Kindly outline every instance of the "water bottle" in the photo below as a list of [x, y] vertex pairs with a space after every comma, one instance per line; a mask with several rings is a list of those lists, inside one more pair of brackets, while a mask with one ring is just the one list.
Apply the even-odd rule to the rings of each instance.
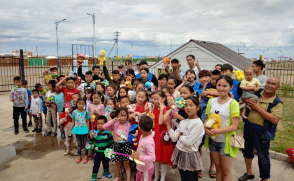
[[74, 77], [73, 73], [75, 72], [71, 71], [70, 72], [69, 76], [72, 77]]

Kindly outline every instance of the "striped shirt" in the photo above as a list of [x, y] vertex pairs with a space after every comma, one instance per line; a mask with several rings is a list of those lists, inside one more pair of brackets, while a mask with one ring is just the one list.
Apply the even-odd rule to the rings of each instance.
[[98, 137], [89, 140], [89, 143], [92, 144], [94, 143], [94, 150], [97, 152], [103, 153], [106, 149], [106, 148], [110, 148], [111, 144], [115, 141], [113, 141], [113, 137], [111, 132], [107, 130], [104, 130], [102, 134], [99, 130], [97, 136]]

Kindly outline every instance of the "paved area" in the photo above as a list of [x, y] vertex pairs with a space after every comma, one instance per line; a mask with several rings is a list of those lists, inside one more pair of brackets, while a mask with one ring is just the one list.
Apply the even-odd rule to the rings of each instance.
[[[86, 165], [82, 163], [78, 164], [75, 163], [76, 157], [72, 154], [76, 152], [76, 149], [73, 149], [71, 155], [67, 156], [63, 156], [65, 148], [62, 139], [60, 143], [57, 138], [43, 137], [42, 134], [28, 133], [24, 133], [20, 128], [20, 134], [16, 136], [13, 133], [12, 104], [8, 99], [8, 93], [0, 93], [0, 156], [0, 180], [8, 180], [12, 181], [27, 180], [84, 180], [90, 180], [92, 170], [93, 162], [89, 161]], [[294, 180], [294, 166], [290, 163], [280, 161], [271, 159], [272, 166], [271, 171], [271, 180], [276, 181], [289, 181]], [[232, 168], [233, 174], [233, 180], [237, 180], [238, 177], [245, 173], [246, 169], [241, 152], [234, 160]], [[204, 164], [202, 181], [216, 180], [209, 178], [208, 174], [209, 158], [209, 151], [203, 150], [203, 162]], [[167, 174], [166, 181], [179, 181], [180, 179], [178, 171], [171, 168], [169, 168]], [[256, 158], [253, 163], [253, 169], [256, 176], [258, 177], [259, 171]], [[101, 171], [98, 175], [100, 181], [105, 181], [114, 180], [103, 177]], [[110, 166], [111, 173], [115, 172], [115, 166]], [[254, 181], [259, 181], [259, 178], [255, 178]]]

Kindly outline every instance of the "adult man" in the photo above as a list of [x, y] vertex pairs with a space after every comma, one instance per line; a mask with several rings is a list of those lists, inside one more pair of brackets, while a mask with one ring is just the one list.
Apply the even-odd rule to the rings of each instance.
[[270, 177], [270, 163], [269, 154], [270, 140], [274, 139], [277, 124], [282, 116], [282, 102], [276, 94], [276, 92], [280, 87], [280, 82], [278, 78], [273, 77], [268, 79], [265, 85], [265, 89], [261, 92], [261, 96], [257, 103], [252, 99], [247, 100], [243, 100], [251, 107], [252, 111], [249, 112], [248, 119], [244, 119], [245, 123], [244, 127], [244, 131], [245, 147], [243, 150], [243, 154], [245, 161], [247, 171], [244, 175], [239, 178], [239, 181], [245, 181], [249, 179], [254, 179], [255, 177], [252, 172], [252, 161], [254, 157], [253, 150], [254, 146], [256, 148], [258, 156], [258, 162], [260, 174], [260, 178], [262, 178], [262, 181], [267, 181]]
[[199, 84], [199, 76], [198, 76], [200, 69], [201, 71], [198, 61], [197, 61], [195, 65], [195, 56], [193, 55], [188, 55], [186, 58], [188, 66], [190, 67], [188, 68], [186, 68], [182, 70], [180, 74], [183, 80], [185, 76], [185, 75], [187, 71], [187, 70], [191, 69], [194, 70], [196, 76], [196, 80]]
[[254, 70], [255, 75], [254, 78], [257, 78], [261, 85], [261, 86], [262, 91], [265, 87], [266, 81], [267, 81], [267, 77], [264, 75], [263, 74], [263, 68], [265, 67], [264, 63], [260, 60], [257, 60], [253, 62], [252, 66]]
[[[147, 68], [147, 69], [149, 68], [147, 62], [145, 61], [141, 61], [139, 65], [140, 66], [139, 71], [138, 75], [137, 73], [136, 75], [136, 79], [139, 79], [137, 80], [141, 79], [140, 69], [141, 70], [143, 68]], [[154, 74], [153, 74], [149, 72], [148, 81], [149, 81], [153, 83], [155, 87], [158, 87], [158, 81]]]
[[179, 69], [181, 66], [181, 64], [179, 64], [179, 60], [177, 59], [172, 59], [171, 62], [171, 66], [173, 71], [171, 72], [170, 73], [168, 68], [165, 68], [165, 72], [167, 73], [168, 77], [172, 76], [177, 78], [177, 84], [176, 86], [180, 85], [182, 82], [182, 80], [180, 74]]

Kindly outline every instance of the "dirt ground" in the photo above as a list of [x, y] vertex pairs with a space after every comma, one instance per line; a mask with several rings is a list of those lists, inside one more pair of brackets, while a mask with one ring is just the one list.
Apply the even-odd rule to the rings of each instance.
[[[8, 99], [9, 93], [0, 93], [0, 143], [0, 180], [6, 181], [33, 180], [55, 180], [62, 181], [75, 180], [79, 181], [90, 180], [93, 165], [93, 161], [89, 161], [86, 165], [82, 163], [76, 164], [75, 161], [77, 157], [72, 154], [76, 152], [76, 148], [72, 150], [70, 156], [63, 156], [66, 147], [63, 144], [64, 140], [61, 140], [59, 145], [57, 138], [43, 137], [41, 133], [37, 134], [31, 132], [29, 133], [24, 133], [20, 128], [20, 133], [15, 136], [13, 132], [12, 107], [12, 103]], [[290, 163], [283, 162], [271, 159], [272, 168], [271, 171], [271, 180], [276, 181], [289, 181], [294, 179], [294, 166]], [[240, 152], [237, 157], [234, 159], [232, 168], [233, 176], [233, 180], [237, 180], [238, 177], [244, 174], [246, 170], [242, 155]], [[206, 181], [215, 180], [208, 177], [209, 162], [209, 151], [204, 150], [202, 159], [204, 166], [202, 172], [204, 177], [198, 180]], [[179, 181], [180, 179], [179, 173], [177, 169], [173, 169], [169, 167], [167, 172], [166, 181]], [[253, 169], [256, 177], [254, 181], [260, 180], [258, 177], [258, 170], [257, 159], [253, 159]], [[103, 177], [100, 169], [98, 176], [99, 180], [104, 181], [114, 180]], [[110, 166], [110, 171], [114, 176], [115, 166]], [[34, 128], [29, 127], [29, 131]], [[43, 129], [47, 127], [43, 125]], [[124, 176], [124, 180], [126, 180], [126, 176]], [[135, 172], [134, 170], [132, 176]]]

